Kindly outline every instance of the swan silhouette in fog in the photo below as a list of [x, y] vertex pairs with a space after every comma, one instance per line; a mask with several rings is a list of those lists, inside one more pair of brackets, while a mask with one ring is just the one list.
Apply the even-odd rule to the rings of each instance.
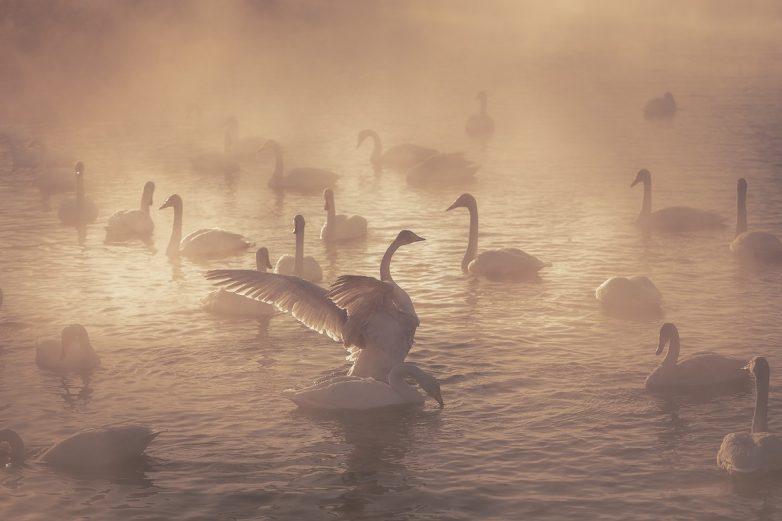
[[701, 352], [679, 361], [680, 345], [679, 333], [675, 325], [667, 322], [660, 328], [658, 348], [655, 355], [661, 355], [667, 343], [668, 347], [667, 355], [657, 368], [647, 378], [645, 384], [647, 389], [653, 390], [672, 389], [680, 389], [726, 385], [731, 386], [745, 382], [748, 378], [748, 373], [743, 369], [746, 363], [742, 360], [707, 352]]
[[93, 222], [97, 217], [98, 211], [94, 203], [85, 195], [84, 182], [84, 163], [78, 162], [75, 167], [75, 188], [76, 194], [75, 198], [70, 198], [66, 199], [61, 202], [58, 214], [62, 223], [70, 225], [88, 223]]
[[259, 148], [266, 142], [265, 138], [254, 136], [247, 136], [239, 137], [238, 129], [239, 125], [236, 117], [232, 116], [227, 119], [225, 126], [226, 130], [225, 141], [226, 139], [225, 147], [226, 153], [235, 159], [242, 160], [254, 158], [257, 156]]
[[773, 234], [762, 231], [747, 231], [747, 211], [746, 207], [747, 183], [742, 177], [737, 183], [737, 213], [736, 236], [730, 245], [730, 250], [738, 257], [761, 262], [782, 262], [782, 242]]
[[349, 216], [341, 214], [336, 214], [334, 198], [334, 192], [330, 189], [326, 189], [324, 193], [325, 209], [327, 213], [326, 221], [321, 230], [321, 240], [328, 243], [347, 241], [366, 237], [367, 231], [367, 221], [364, 217], [356, 215]]
[[273, 140], [267, 140], [261, 149], [261, 151], [271, 150], [275, 158], [275, 165], [273, 173], [268, 182], [268, 186], [274, 189], [289, 190], [309, 193], [322, 191], [324, 189], [332, 186], [337, 182], [338, 176], [336, 173], [322, 169], [307, 167], [294, 168], [285, 172], [283, 163], [282, 150], [279, 144]]
[[[216, 314], [255, 317], [272, 316], [276, 310], [272, 305], [220, 288], [209, 293], [203, 300], [204, 308]], [[269, 252], [266, 247], [260, 247], [256, 252], [256, 269], [260, 272], [266, 272], [268, 268], [272, 267], [270, 261]]]
[[205, 259], [222, 257], [240, 254], [252, 245], [250, 241], [242, 235], [218, 229], [199, 229], [182, 238], [183, 204], [182, 198], [176, 194], [172, 194], [159, 209], [174, 208], [174, 218], [171, 237], [167, 249], [167, 256], [172, 257], [180, 255], [193, 258], [201, 258]]
[[632, 276], [630, 277], [611, 277], [601, 284], [595, 291], [595, 298], [608, 310], [614, 312], [633, 314], [660, 314], [662, 302], [662, 295], [650, 279], [644, 276]]
[[465, 132], [469, 137], [485, 139], [492, 136], [494, 132], [494, 121], [487, 113], [487, 94], [482, 91], [477, 94], [476, 98], [480, 103], [480, 113], [471, 115], [468, 119], [465, 128]]
[[466, 159], [462, 153], [436, 153], [409, 169], [407, 173], [407, 181], [412, 184], [424, 185], [428, 184], [440, 186], [452, 184], [458, 184], [472, 181], [480, 165]]
[[754, 375], [756, 387], [755, 392], [756, 398], [754, 415], [750, 432], [730, 433], [725, 436], [717, 454], [717, 462], [718, 466], [732, 475], [761, 475], [771, 472], [782, 470], [782, 438], [778, 435], [768, 432], [767, 410], [768, 406], [770, 370], [767, 360], [762, 357], [753, 357], [746, 367]]
[[278, 260], [275, 266], [275, 274], [292, 275], [314, 282], [318, 282], [322, 280], [323, 276], [322, 270], [317, 260], [310, 256], [304, 256], [303, 252], [304, 244], [304, 237], [305, 221], [302, 215], [296, 215], [294, 218], [294, 228], [293, 232], [296, 237], [295, 255], [292, 256], [288, 254], [282, 255]]
[[60, 340], [49, 340], [42, 343], [36, 348], [36, 363], [42, 369], [62, 373], [74, 372], [79, 373], [89, 372], [97, 368], [100, 364], [100, 360], [92, 346], [85, 328], [79, 324], [73, 324], [62, 329]]
[[[160, 434], [144, 426], [132, 425], [116, 425], [83, 430], [53, 445], [35, 459], [53, 466], [76, 470], [93, 470], [106, 469], [127, 463], [141, 456], [152, 440]], [[3, 428], [0, 432], [0, 442], [7, 442], [11, 450], [9, 462], [13, 465], [22, 465], [25, 459], [25, 447], [22, 439], [15, 431]]]
[[246, 270], [212, 270], [207, 273], [206, 278], [229, 289], [274, 305], [282, 311], [289, 312], [304, 325], [343, 344], [349, 352], [349, 360], [354, 362], [347, 375], [386, 381], [392, 368], [403, 362], [413, 343], [419, 320], [409, 295], [393, 281], [390, 271], [390, 264], [393, 255], [399, 247], [425, 240], [408, 230], [402, 230], [388, 247], [381, 262], [379, 280], [368, 276], [346, 275], [339, 277], [329, 290], [298, 277]]
[[405, 171], [420, 163], [429, 157], [436, 154], [438, 150], [414, 144], [401, 144], [390, 147], [384, 151], [380, 137], [374, 130], [368, 129], [364, 129], [359, 132], [358, 137], [357, 150], [367, 138], [371, 138], [373, 142], [373, 148], [370, 158], [370, 162], [377, 171], [386, 168], [399, 171]]
[[672, 94], [670, 92], [666, 92], [662, 97], [654, 98], [650, 100], [645, 104], [643, 112], [645, 118], [650, 119], [663, 119], [672, 118], [675, 114], [677, 110], [677, 105]]
[[191, 165], [194, 171], [201, 173], [216, 173], [231, 174], [240, 170], [240, 166], [236, 156], [233, 151], [234, 143], [236, 136], [236, 125], [232, 126], [229, 119], [225, 125], [224, 143], [222, 152], [216, 151], [203, 152], [195, 155], [190, 158]]
[[632, 188], [640, 182], [644, 187], [642, 208], [636, 222], [640, 227], [662, 232], [679, 232], [723, 227], [723, 217], [715, 213], [684, 206], [668, 207], [652, 212], [651, 207], [651, 173], [646, 169], [641, 169], [631, 185]]
[[462, 207], [468, 209], [470, 217], [469, 238], [467, 248], [461, 264], [463, 272], [493, 280], [516, 280], [534, 278], [541, 269], [549, 265], [533, 256], [528, 254], [517, 248], [507, 248], [486, 250], [478, 254], [478, 217], [477, 202], [473, 195], [464, 192], [453, 204], [448, 207], [446, 211]]
[[116, 212], [109, 217], [106, 228], [106, 242], [119, 242], [135, 238], [146, 239], [150, 238], [154, 229], [154, 223], [151, 218], [150, 213], [150, 208], [153, 204], [153, 196], [156, 185], [151, 181], [147, 181], [143, 188], [140, 205], [139, 209], [129, 210], [123, 210]]

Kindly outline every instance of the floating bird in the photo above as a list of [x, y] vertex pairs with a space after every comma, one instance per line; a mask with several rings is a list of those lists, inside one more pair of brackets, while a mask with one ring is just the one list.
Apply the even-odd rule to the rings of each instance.
[[282, 151], [280, 145], [275, 141], [268, 139], [261, 149], [261, 151], [271, 150], [275, 158], [275, 165], [273, 173], [268, 182], [268, 186], [274, 189], [289, 190], [308, 193], [319, 192], [326, 188], [334, 185], [338, 179], [338, 175], [333, 172], [322, 169], [307, 167], [294, 168], [285, 172], [283, 164]]
[[334, 192], [330, 189], [326, 189], [324, 193], [325, 209], [327, 213], [326, 221], [321, 230], [321, 240], [329, 243], [353, 240], [366, 237], [367, 231], [367, 221], [364, 217], [356, 215], [349, 216], [341, 214], [336, 214], [334, 198]]
[[465, 132], [469, 137], [483, 139], [490, 137], [494, 134], [494, 121], [487, 113], [487, 94], [482, 91], [477, 94], [476, 99], [480, 100], [480, 113], [471, 115], [467, 121], [465, 128]]
[[662, 295], [650, 279], [644, 276], [633, 276], [629, 277], [610, 277], [595, 290], [595, 298], [609, 311], [632, 315], [660, 314], [662, 304]]
[[437, 153], [427, 158], [408, 170], [406, 179], [409, 183], [419, 185], [432, 185], [443, 186], [466, 183], [472, 181], [480, 165], [472, 162], [464, 157], [463, 153]]
[[42, 369], [60, 373], [85, 373], [95, 370], [100, 364], [100, 360], [93, 348], [86, 330], [81, 324], [74, 324], [65, 327], [62, 331], [60, 340], [49, 340], [42, 343], [36, 348], [36, 364]]
[[373, 142], [373, 148], [370, 158], [370, 162], [377, 171], [387, 168], [399, 171], [406, 171], [431, 156], [438, 152], [434, 149], [414, 144], [401, 144], [390, 147], [384, 153], [380, 137], [374, 130], [368, 129], [364, 129], [359, 132], [358, 136], [357, 149], [361, 146], [365, 139], [371, 138]]
[[667, 91], [662, 97], [654, 98], [647, 102], [644, 107], [643, 114], [646, 119], [668, 119], [673, 117], [677, 110], [677, 105], [671, 93]]
[[730, 250], [739, 257], [760, 262], [782, 262], [782, 242], [773, 234], [762, 231], [747, 231], [747, 211], [746, 207], [747, 183], [742, 177], [737, 183], [737, 213], [736, 236], [730, 245]]
[[[251, 317], [261, 317], [273, 315], [276, 311], [272, 305], [220, 288], [209, 293], [203, 300], [204, 308], [211, 312], [218, 314]], [[269, 252], [266, 247], [260, 247], [256, 253], [256, 268], [258, 272], [265, 272], [272, 267], [270, 261]]]
[[92, 222], [97, 218], [98, 212], [97, 208], [93, 202], [85, 196], [84, 181], [84, 163], [78, 162], [75, 167], [75, 182], [76, 197], [63, 200], [60, 205], [58, 214], [60, 219], [63, 224], [71, 225], [76, 224], [83, 224]]
[[123, 210], [116, 212], [109, 217], [106, 229], [106, 242], [120, 242], [136, 238], [147, 240], [151, 237], [154, 229], [154, 223], [151, 218], [150, 213], [150, 209], [153, 204], [153, 197], [155, 185], [152, 181], [148, 181], [144, 185], [139, 209], [131, 210]]
[[295, 255], [292, 256], [288, 254], [282, 255], [278, 260], [275, 266], [275, 274], [292, 275], [314, 282], [318, 282], [322, 280], [323, 274], [321, 267], [315, 258], [311, 256], [303, 256], [305, 219], [300, 215], [294, 216], [294, 228], [293, 232], [296, 237], [296, 244]]

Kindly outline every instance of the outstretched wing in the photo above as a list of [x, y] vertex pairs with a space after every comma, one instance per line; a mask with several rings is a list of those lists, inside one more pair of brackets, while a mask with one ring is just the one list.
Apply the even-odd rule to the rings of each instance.
[[326, 296], [339, 307], [345, 310], [349, 316], [375, 312], [384, 306], [393, 305], [393, 285], [368, 276], [345, 275], [339, 277], [331, 287]]

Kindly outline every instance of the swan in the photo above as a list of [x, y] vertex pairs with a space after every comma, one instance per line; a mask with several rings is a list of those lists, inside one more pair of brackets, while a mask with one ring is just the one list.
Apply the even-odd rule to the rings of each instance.
[[676, 388], [692, 388], [725, 385], [735, 385], [746, 381], [748, 377], [747, 372], [743, 370], [746, 362], [738, 359], [707, 352], [697, 353], [678, 362], [680, 347], [679, 333], [675, 325], [671, 323], [665, 323], [660, 330], [658, 347], [655, 355], [660, 355], [668, 343], [668, 351], [666, 356], [660, 364], [647, 378], [645, 384], [646, 388], [652, 390]]
[[465, 158], [462, 153], [438, 153], [431, 156], [409, 169], [407, 173], [407, 181], [412, 184], [457, 184], [472, 181], [480, 165], [476, 164]]
[[[220, 288], [209, 293], [203, 300], [204, 308], [216, 314], [257, 317], [264, 316], [270, 316], [274, 314], [276, 310], [272, 305]], [[269, 252], [266, 247], [260, 247], [256, 253], [256, 268], [258, 272], [266, 272], [267, 268], [271, 268]]]
[[462, 261], [462, 272], [477, 276], [482, 276], [492, 280], [515, 280], [527, 278], [534, 278], [541, 269], [550, 265], [516, 248], [507, 248], [487, 250], [477, 254], [478, 242], [478, 217], [477, 202], [473, 195], [464, 192], [446, 211], [461, 207], [467, 208], [470, 215], [469, 239], [467, 248]]
[[150, 208], [153, 204], [153, 196], [155, 188], [154, 182], [148, 181], [144, 185], [139, 209], [131, 210], [123, 210], [116, 212], [109, 217], [106, 229], [106, 242], [119, 242], [134, 238], [148, 239], [152, 235], [154, 228], [154, 223], [150, 216]]
[[[36, 459], [52, 466], [75, 469], [104, 469], [125, 463], [141, 456], [148, 446], [160, 433], [143, 426], [133, 425], [115, 425], [99, 428], [85, 429], [51, 446]], [[25, 447], [22, 439], [15, 431], [3, 428], [0, 432], [0, 442], [7, 442], [11, 449], [10, 460], [11, 465], [22, 465], [25, 459]]]
[[388, 247], [381, 262], [379, 280], [369, 276], [343, 275], [328, 290], [298, 277], [245, 270], [214, 270], [207, 272], [206, 278], [228, 289], [274, 305], [282, 311], [289, 312], [304, 325], [343, 344], [349, 352], [348, 360], [354, 362], [347, 375], [386, 381], [392, 368], [403, 362], [413, 343], [419, 320], [409, 295], [393, 281], [390, 271], [391, 260], [398, 247], [425, 240], [409, 230], [402, 230]]
[[662, 303], [662, 295], [650, 279], [644, 276], [632, 276], [630, 277], [611, 277], [601, 284], [595, 291], [595, 297], [606, 309], [616, 312], [627, 312], [631, 314], [642, 313], [660, 313]]
[[768, 432], [767, 412], [768, 404], [770, 369], [765, 357], [753, 357], [745, 367], [754, 375], [756, 400], [751, 432], [740, 432], [727, 434], [724, 438], [717, 455], [717, 462], [718, 466], [732, 475], [761, 475], [782, 469], [782, 438], [778, 435]]
[[370, 158], [370, 162], [377, 171], [387, 168], [401, 171], [405, 171], [438, 152], [434, 149], [414, 144], [401, 144], [393, 146], [384, 151], [380, 137], [374, 130], [368, 129], [359, 131], [357, 145], [357, 150], [367, 138], [371, 138], [373, 142], [373, 148]]
[[39, 368], [60, 373], [75, 372], [89, 372], [99, 367], [100, 361], [91, 344], [86, 330], [81, 324], [74, 324], [65, 327], [62, 331], [60, 340], [51, 340], [41, 343], [36, 350], [36, 362]]
[[404, 380], [409, 377], [416, 381], [427, 394], [437, 401], [440, 407], [444, 406], [439, 383], [436, 379], [411, 363], [403, 362], [392, 368], [388, 375], [388, 383], [371, 378], [352, 376], [338, 376], [322, 380], [308, 387], [286, 393], [289, 398], [300, 407], [329, 410], [363, 410], [409, 404], [422, 404], [426, 398]]
[[747, 231], [747, 212], [746, 208], [747, 182], [742, 178], [737, 181], [737, 215], [736, 236], [730, 245], [730, 250], [738, 257], [764, 262], [782, 262], [782, 242], [773, 234], [762, 231]]
[[667, 91], [662, 97], [654, 98], [650, 100], [645, 104], [643, 112], [645, 119], [655, 119], [672, 118], [675, 114], [677, 110], [677, 105], [671, 93]]
[[341, 214], [336, 214], [334, 198], [334, 192], [330, 189], [324, 190], [325, 209], [327, 213], [327, 218], [321, 230], [321, 240], [328, 242], [332, 242], [347, 241], [366, 237], [367, 231], [367, 221], [364, 217], [356, 215], [349, 216]]
[[78, 162], [75, 167], [76, 189], [76, 197], [66, 199], [61, 202], [58, 214], [60, 219], [63, 224], [77, 224], [93, 222], [97, 217], [98, 212], [96, 206], [90, 199], [85, 196], [84, 189], [84, 163]]
[[303, 252], [305, 220], [301, 215], [294, 216], [294, 228], [293, 232], [296, 236], [296, 246], [295, 255], [293, 256], [287, 254], [280, 257], [275, 266], [275, 273], [280, 274], [297, 276], [313, 282], [318, 282], [322, 280], [323, 276], [322, 270], [317, 260], [310, 256], [304, 256]]
[[273, 173], [268, 182], [268, 186], [272, 188], [305, 192], [313, 192], [320, 191], [335, 184], [338, 178], [337, 174], [328, 170], [306, 167], [294, 168], [284, 172], [282, 153], [280, 145], [275, 140], [267, 140], [265, 144], [261, 147], [261, 151], [271, 150], [275, 158], [275, 165]]
[[633, 187], [639, 183], [643, 183], [644, 191], [642, 208], [636, 222], [639, 226], [662, 232], [678, 232], [705, 229], [722, 228], [724, 219], [718, 214], [689, 207], [680, 206], [663, 208], [654, 212], [651, 211], [651, 173], [646, 169], [641, 169], [630, 186]]
[[250, 241], [242, 235], [218, 229], [199, 229], [182, 238], [183, 200], [178, 194], [172, 194], [159, 209], [174, 208], [174, 219], [171, 237], [167, 249], [167, 256], [172, 257], [180, 255], [196, 258], [217, 258], [240, 254], [252, 245]]
[[494, 132], [494, 121], [487, 113], [487, 94], [482, 91], [477, 94], [476, 99], [480, 101], [480, 113], [471, 115], [468, 120], [465, 127], [465, 131], [468, 136], [474, 138], [487, 138], [492, 136]]

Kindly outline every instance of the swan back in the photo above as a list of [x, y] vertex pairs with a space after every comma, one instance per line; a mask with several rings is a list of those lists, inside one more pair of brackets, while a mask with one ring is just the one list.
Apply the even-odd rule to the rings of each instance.
[[89, 429], [81, 431], [59, 442], [41, 455], [41, 459], [51, 465], [74, 468], [101, 468], [115, 466], [126, 462], [141, 455], [154, 438], [160, 434], [144, 426], [130, 425], [120, 425], [94, 429]]

